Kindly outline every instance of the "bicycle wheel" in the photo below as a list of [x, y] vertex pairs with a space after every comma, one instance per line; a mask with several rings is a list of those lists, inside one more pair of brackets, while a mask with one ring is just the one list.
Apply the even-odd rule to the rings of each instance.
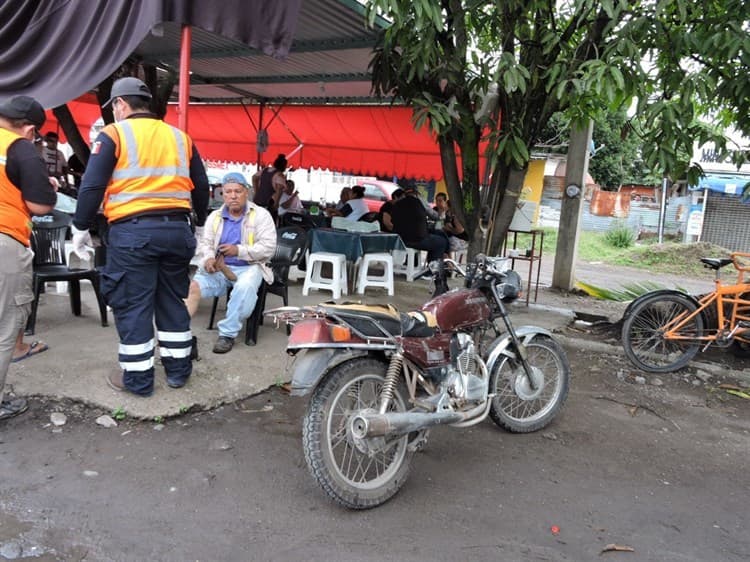
[[704, 324], [702, 315], [698, 314], [691, 318], [679, 331], [680, 340], [666, 339], [664, 335], [665, 327], [671, 324], [679, 317], [686, 317], [697, 309], [696, 303], [680, 293], [668, 294], [661, 293], [650, 298], [645, 297], [636, 305], [625, 319], [622, 330], [622, 340], [625, 353], [629, 360], [637, 367], [647, 372], [662, 373], [675, 371], [687, 365], [698, 352], [702, 345], [695, 340], [703, 335]]

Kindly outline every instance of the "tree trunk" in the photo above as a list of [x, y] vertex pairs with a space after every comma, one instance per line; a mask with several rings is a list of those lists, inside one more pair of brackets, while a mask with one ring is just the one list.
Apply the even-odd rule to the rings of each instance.
[[53, 108], [53, 113], [60, 124], [68, 141], [79, 160], [86, 166], [90, 154], [90, 150], [88, 144], [81, 135], [79, 130], [67, 105], [65, 104], [60, 106]]
[[490, 255], [499, 255], [501, 246], [514, 215], [517, 208], [517, 203], [522, 190], [527, 168], [522, 169], [510, 168], [507, 175], [507, 179], [502, 198], [497, 206], [497, 210], [494, 216], [493, 223], [492, 234], [489, 249]]

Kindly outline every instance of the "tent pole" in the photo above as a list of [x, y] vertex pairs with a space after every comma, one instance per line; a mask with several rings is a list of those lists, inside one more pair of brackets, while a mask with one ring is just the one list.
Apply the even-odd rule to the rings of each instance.
[[[259, 113], [258, 134], [262, 131], [264, 126], [263, 123], [264, 110], [265, 106], [265, 101], [261, 99], [259, 106]], [[257, 150], [257, 156], [256, 160], [257, 170], [260, 171], [261, 169], [261, 154], [260, 150]], [[256, 142], [256, 148], [259, 148]]]
[[179, 72], [179, 83], [178, 94], [179, 98], [178, 115], [178, 127], [183, 131], [187, 132], [188, 126], [188, 112], [190, 81], [191, 40], [192, 33], [190, 25], [183, 25], [181, 32], [180, 63]]

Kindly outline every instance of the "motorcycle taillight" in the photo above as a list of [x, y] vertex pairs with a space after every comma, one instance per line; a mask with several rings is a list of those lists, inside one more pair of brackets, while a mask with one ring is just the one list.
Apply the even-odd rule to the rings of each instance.
[[293, 327], [288, 342], [288, 347], [298, 346], [311, 343], [328, 343], [332, 342], [329, 328], [324, 318], [309, 318], [296, 323]]

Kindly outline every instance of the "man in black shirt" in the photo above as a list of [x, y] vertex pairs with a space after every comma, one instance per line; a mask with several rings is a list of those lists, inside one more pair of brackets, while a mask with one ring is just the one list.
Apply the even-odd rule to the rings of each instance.
[[378, 219], [381, 231], [386, 232], [392, 232], [393, 230], [392, 213], [393, 205], [404, 196], [404, 191], [399, 188], [392, 192], [390, 200], [385, 202], [381, 207], [378, 213]]
[[446, 236], [430, 233], [427, 224], [427, 212], [423, 204], [418, 198], [416, 187], [411, 186], [405, 189], [405, 197], [394, 203], [390, 213], [393, 224], [393, 231], [397, 233], [407, 246], [416, 249], [428, 251], [427, 261], [432, 261], [442, 258], [448, 251], [449, 242]]
[[17, 96], [0, 103], [0, 309], [2, 313], [0, 317], [0, 420], [14, 416], [26, 410], [27, 406], [25, 399], [3, 397], [4, 383], [15, 345], [26, 322], [33, 299], [32, 282], [32, 267], [33, 255], [30, 249], [31, 222], [30, 215], [41, 215], [50, 212], [54, 207], [57, 196], [48, 178], [46, 167], [32, 141], [45, 120], [44, 108], [35, 100], [27, 96]]

